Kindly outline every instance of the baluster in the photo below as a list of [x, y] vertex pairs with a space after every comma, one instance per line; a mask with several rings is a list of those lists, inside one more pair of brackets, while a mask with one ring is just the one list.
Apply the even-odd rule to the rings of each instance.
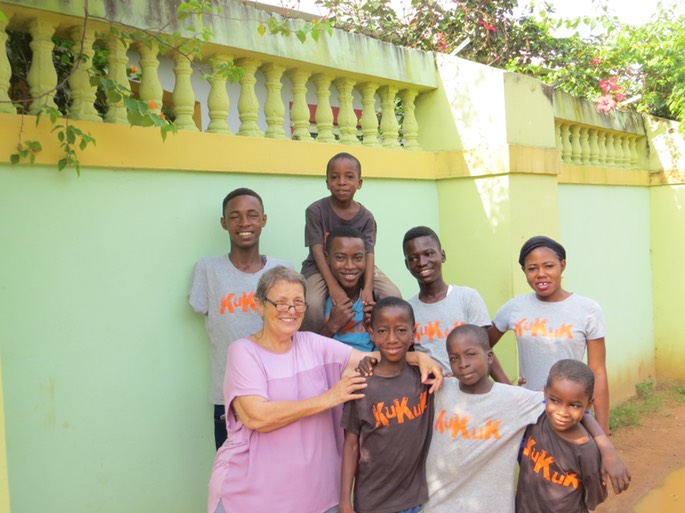
[[555, 146], [559, 151], [561, 153], [562, 146], [561, 137], [561, 123], [557, 121], [555, 121]]
[[612, 167], [616, 165], [616, 154], [614, 140], [614, 135], [608, 132], [606, 135], [607, 165]]
[[285, 139], [284, 120], [285, 109], [281, 95], [282, 83], [282, 76], [286, 68], [281, 64], [268, 63], [262, 68], [266, 78], [267, 95], [264, 108], [265, 115], [267, 123], [266, 137], [270, 138]]
[[172, 56], [174, 61], [175, 84], [172, 96], [173, 102], [173, 108], [175, 116], [175, 123], [179, 129], [190, 131], [199, 131], [193, 117], [195, 105], [195, 95], [192, 86], [191, 78], [192, 70], [191, 64], [193, 57], [192, 55], [185, 55], [179, 52], [173, 52]]
[[600, 164], [599, 156], [598, 133], [598, 129], [590, 129], [589, 132], [590, 158], [590, 165], [596, 166]]
[[571, 149], [572, 153], [571, 157], [574, 164], [581, 164], [582, 160], [581, 159], [580, 131], [580, 125], [571, 125], [570, 129], [571, 131]]
[[639, 163], [639, 156], [637, 147], [638, 145], [638, 135], [630, 138], [630, 163], [631, 167], [638, 167]]
[[402, 127], [404, 139], [404, 148], [411, 150], [416, 150], [421, 148], [418, 142], [419, 128], [415, 115], [415, 99], [418, 94], [418, 91], [413, 89], [407, 89], [400, 92], [400, 98], [402, 102], [404, 115]]
[[336, 142], [332, 129], [333, 127], [333, 114], [330, 102], [330, 87], [332, 80], [332, 76], [324, 73], [313, 76], [313, 80], [317, 88], [317, 105], [315, 118], [318, 132], [317, 141], [322, 142]]
[[599, 130], [598, 133], [598, 138], [599, 160], [599, 165], [606, 166], [608, 162], [607, 148], [606, 143], [606, 132]]
[[55, 31], [55, 26], [42, 19], [35, 19], [29, 24], [29, 29], [32, 39], [29, 44], [32, 51], [32, 60], [27, 78], [33, 100], [30, 105], [29, 114], [38, 114], [45, 108], [58, 109], [54, 100], [57, 83], [57, 73], [52, 60], [52, 53], [54, 44], [51, 38]]
[[6, 49], [6, 44], [8, 39], [8, 35], [6, 32], [6, 28], [9, 22], [9, 17], [4, 18], [0, 17], [0, 112], [9, 113], [16, 113], [16, 108], [11, 102], [9, 95], [10, 78], [12, 73], [10, 64]]
[[357, 134], [357, 126], [358, 120], [354, 111], [353, 104], [353, 97], [352, 93], [355, 81], [346, 77], [336, 79], [334, 83], [338, 92], [339, 108], [337, 121], [340, 132], [340, 142], [344, 144], [356, 145], [360, 144]]
[[136, 46], [141, 57], [139, 62], [141, 67], [141, 81], [139, 89], [139, 95], [141, 100], [147, 103], [151, 113], [160, 115], [163, 99], [163, 89], [158, 74], [159, 63], [158, 59], [159, 47], [155, 41], [149, 40], [140, 43]]
[[589, 129], [586, 127], [580, 127], [579, 133], [580, 137], [580, 141], [581, 153], [580, 157], [581, 159], [581, 164], [586, 165], [590, 165], [590, 156], [589, 133]]
[[624, 167], [625, 163], [624, 142], [624, 137], [617, 133], [614, 139], [614, 143], [616, 155], [616, 165], [619, 167]]
[[362, 111], [361, 122], [363, 137], [363, 143], [365, 146], [376, 147], [380, 146], [379, 139], [379, 124], [376, 109], [376, 101], [375, 94], [380, 84], [373, 82], [366, 82], [359, 87], [362, 94], [362, 103], [363, 107]]
[[[126, 67], [128, 62], [127, 51], [130, 44], [128, 40], [114, 33], [109, 33], [106, 44], [108, 51], [108, 69], [107, 78], [118, 84], [122, 90], [130, 95], [130, 86]], [[123, 96], [117, 101], [110, 100], [109, 95], [106, 95], [106, 104], [108, 108], [105, 117], [105, 122], [120, 124], [128, 124], [127, 110], [125, 106]]]
[[210, 121], [207, 128], [207, 132], [221, 134], [231, 134], [227, 121], [230, 104], [229, 96], [226, 88], [227, 80], [224, 70], [233, 63], [233, 57], [229, 55], [217, 55], [210, 60], [213, 70], [213, 74], [209, 80], [211, 87], [207, 102]]
[[[84, 31], [82, 26], [72, 28], [70, 35], [75, 44], [76, 53], [75, 58], [76, 60], [74, 69], [68, 81], [71, 89], [72, 99], [72, 103], [69, 112], [69, 117], [73, 119], [102, 122], [102, 120], [94, 106], [96, 98], [97, 86], [90, 85], [90, 76], [89, 72], [92, 67], [93, 49], [93, 45], [95, 38], [94, 30], [88, 29]], [[82, 47], [80, 50], [81, 55], [77, 55], [82, 41]]]
[[390, 148], [397, 148], [401, 145], [398, 140], [399, 134], [399, 124], [396, 117], [395, 110], [395, 100], [397, 92], [397, 87], [390, 85], [380, 87], [379, 92], [381, 103], [381, 108], [382, 116], [380, 125], [381, 131], [382, 143], [383, 147]]
[[261, 62], [252, 58], [242, 58], [236, 64], [245, 70], [240, 80], [241, 87], [238, 104], [239, 117], [241, 121], [240, 127], [238, 135], [247, 136], [263, 137], [264, 133], [259, 127], [257, 122], [259, 109], [259, 102], [255, 90], [256, 78], [255, 74]]
[[310, 112], [306, 97], [307, 90], [306, 85], [307, 81], [312, 74], [308, 71], [297, 69], [293, 69], [287, 72], [292, 84], [293, 101], [290, 113], [291, 123], [294, 128], [292, 138], [296, 140], [304, 140], [309, 141], [313, 140], [310, 131]]
[[563, 123], [560, 128], [561, 136], [562, 158], [562, 162], [566, 163], [570, 163], [572, 160], [572, 149], [570, 139], [570, 125], [566, 123]]

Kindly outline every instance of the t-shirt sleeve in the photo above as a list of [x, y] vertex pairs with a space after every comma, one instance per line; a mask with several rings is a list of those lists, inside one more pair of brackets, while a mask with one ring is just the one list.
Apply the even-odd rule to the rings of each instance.
[[228, 350], [227, 365], [225, 377], [224, 396], [226, 406], [230, 405], [233, 399], [240, 396], [259, 396], [268, 400], [268, 381], [265, 369], [254, 352], [252, 352], [244, 339], [239, 339], [231, 344]]
[[305, 246], [310, 247], [316, 244], [324, 244], [326, 236], [324, 222], [321, 209], [317, 203], [311, 205], [306, 209], [305, 216]]
[[195, 312], [205, 315], [208, 313], [209, 305], [209, 292], [206, 268], [202, 261], [198, 261], [195, 265], [193, 269], [191, 281], [188, 292], [188, 301]]
[[517, 386], [516, 389], [519, 394], [518, 401], [518, 411], [523, 425], [529, 425], [534, 424], [543, 412], [545, 408], [543, 400], [544, 400], [544, 394], [540, 391], [531, 391]]
[[363, 232], [365, 243], [365, 248], [367, 252], [373, 253], [375, 247], [377, 232], [377, 225], [374, 217], [372, 213], [367, 209], [366, 210], [367, 218], [361, 231]]
[[592, 305], [588, 314], [586, 328], [586, 340], [593, 340], [605, 337], [606, 333], [604, 315], [602, 310], [598, 303], [592, 301]]
[[585, 504], [589, 510], [593, 510], [600, 504], [605, 501], [608, 495], [607, 487], [602, 483], [601, 468], [601, 458], [599, 454], [599, 450], [592, 441], [580, 457], [580, 464], [581, 468], [584, 493], [584, 500]]
[[356, 435], [359, 435], [361, 430], [358, 405], [358, 401], [349, 401], [344, 404], [341, 422], [342, 428]]
[[492, 323], [496, 329], [503, 333], [507, 332], [511, 328], [510, 321], [512, 315], [513, 305], [513, 300], [510, 300], [498, 310], [493, 319]]
[[468, 308], [468, 322], [480, 326], [490, 326], [491, 320], [487, 307], [484, 301], [478, 292], [474, 289], [470, 289], [470, 294]]

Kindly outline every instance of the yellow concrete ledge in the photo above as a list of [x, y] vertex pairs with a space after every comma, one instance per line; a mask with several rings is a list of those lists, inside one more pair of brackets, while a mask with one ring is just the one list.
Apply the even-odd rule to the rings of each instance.
[[650, 174], [645, 170], [626, 169], [605, 167], [582, 166], [570, 164], [561, 164], [561, 171], [559, 175], [559, 182], [563, 184], [607, 185], [628, 186], [650, 186]]

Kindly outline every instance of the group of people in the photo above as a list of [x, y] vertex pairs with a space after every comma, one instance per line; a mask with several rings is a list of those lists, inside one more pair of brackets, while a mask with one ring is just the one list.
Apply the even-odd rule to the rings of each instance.
[[[267, 220], [261, 197], [249, 188], [235, 189], [223, 201], [221, 222], [231, 241], [228, 255], [203, 258], [195, 266], [189, 291], [190, 305], [205, 318], [211, 349], [211, 400], [214, 405], [216, 457], [209, 487], [208, 513], [260, 512], [361, 513], [589, 511], [606, 498], [606, 476], [618, 494], [627, 487], [631, 477], [608, 439], [608, 399], [602, 310], [594, 301], [564, 290], [560, 281], [567, 261], [563, 246], [546, 237], [533, 237], [522, 246], [519, 261], [533, 292], [510, 300], [491, 320], [482, 297], [472, 288], [447, 284], [441, 272], [446, 256], [436, 232], [424, 226], [409, 229], [402, 242], [406, 266], [419, 285], [419, 293], [405, 302], [392, 282], [374, 264], [376, 224], [372, 214], [353, 198], [362, 183], [360, 162], [348, 153], [335, 154], [326, 167], [326, 183], [331, 195], [312, 204], [306, 211], [305, 244], [310, 250], [299, 274], [290, 264], [259, 253], [259, 238]], [[519, 348], [520, 386], [512, 386], [491, 349], [508, 330], [514, 330]], [[521, 471], [515, 487], [517, 458]], [[589, 367], [582, 363], [586, 346]], [[587, 413], [594, 404], [595, 418]]]

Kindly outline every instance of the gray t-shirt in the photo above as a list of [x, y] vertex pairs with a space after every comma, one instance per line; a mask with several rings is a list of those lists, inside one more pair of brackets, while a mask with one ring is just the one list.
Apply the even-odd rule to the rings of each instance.
[[460, 391], [457, 378], [446, 378], [443, 387], [436, 393], [432, 440], [426, 465], [429, 494], [429, 500], [424, 506], [423, 513], [514, 513], [514, 483], [518, 452], [526, 426], [533, 423], [544, 410], [542, 393], [529, 391], [519, 387], [495, 383], [487, 394], [468, 394]]
[[408, 300], [414, 310], [416, 325], [415, 346], [418, 351], [427, 352], [433, 358], [442, 364], [444, 372], [451, 372], [446, 347], [446, 339], [450, 331], [456, 327], [465, 323], [481, 326], [489, 326], [491, 322], [487, 308], [482, 298], [475, 289], [463, 286], [450, 285], [447, 296], [443, 299], [435, 303], [425, 303], [419, 300], [418, 294]]
[[268, 270], [279, 265], [294, 268], [290, 263], [270, 257], [265, 257], [265, 266], [254, 274], [241, 272], [233, 265], [227, 255], [205, 257], [195, 264], [188, 293], [189, 303], [197, 313], [205, 315], [205, 324], [210, 344], [210, 382], [209, 399], [214, 404], [223, 406], [223, 383], [226, 365], [227, 350], [230, 343], [240, 338], [245, 338], [262, 328], [262, 320], [258, 313], [253, 299], [259, 279]]
[[313, 203], [305, 211], [305, 246], [310, 248], [309, 253], [302, 265], [301, 273], [307, 278], [319, 272], [317, 265], [311, 252], [311, 246], [318, 244], [324, 245], [328, 234], [336, 228], [344, 226], [356, 229], [363, 234], [365, 242], [365, 250], [373, 254], [376, 240], [377, 226], [372, 213], [361, 204], [359, 212], [350, 220], [343, 219], [336, 215], [330, 203], [330, 197], [325, 197]]
[[504, 305], [493, 318], [493, 325], [502, 333], [512, 329], [515, 333], [518, 345], [520, 375], [527, 380], [525, 387], [531, 390], [543, 390], [549, 371], [553, 364], [562, 359], [570, 359], [583, 360], [587, 341], [605, 337], [605, 325], [603, 313], [597, 302], [574, 293], [562, 301], [556, 302], [539, 301], [533, 292], [515, 297]]

